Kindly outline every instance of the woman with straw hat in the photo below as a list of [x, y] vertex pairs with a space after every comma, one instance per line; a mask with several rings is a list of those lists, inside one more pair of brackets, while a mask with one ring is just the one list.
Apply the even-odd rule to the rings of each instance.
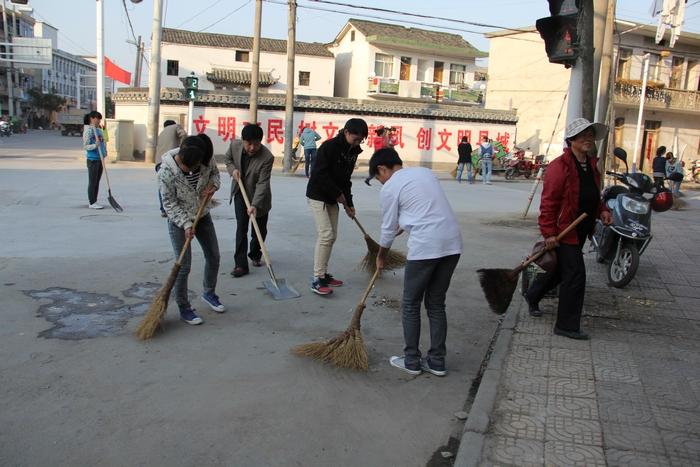
[[[582, 252], [583, 243], [592, 232], [598, 216], [606, 224], [612, 223], [612, 216], [600, 198], [600, 174], [596, 166], [596, 159], [592, 154], [595, 148], [595, 141], [604, 138], [608, 127], [599, 123], [592, 123], [583, 118], [576, 118], [566, 128], [565, 135], [566, 147], [562, 155], [549, 164], [545, 175], [538, 222], [546, 247], [555, 249], [557, 256], [557, 265], [552, 271], [540, 276], [532, 284], [525, 295], [531, 316], [540, 316], [539, 303], [546, 292], [559, 285], [559, 300], [554, 334], [574, 339], [588, 339], [588, 335], [579, 328], [585, 292], [586, 275]], [[582, 213], [587, 213], [587, 218], [559, 242], [555, 238]]]

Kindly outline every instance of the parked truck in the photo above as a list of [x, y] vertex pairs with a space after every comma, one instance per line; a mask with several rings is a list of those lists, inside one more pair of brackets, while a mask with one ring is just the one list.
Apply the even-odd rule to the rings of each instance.
[[57, 122], [63, 136], [67, 136], [72, 135], [81, 136], [83, 132], [85, 110], [74, 109], [58, 113]]

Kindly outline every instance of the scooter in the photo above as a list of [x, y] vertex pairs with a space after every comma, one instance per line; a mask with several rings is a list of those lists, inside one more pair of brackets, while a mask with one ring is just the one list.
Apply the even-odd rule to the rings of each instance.
[[505, 180], [511, 180], [521, 175], [528, 179], [532, 176], [534, 165], [532, 161], [524, 159], [525, 153], [523, 150], [519, 150], [514, 153], [512, 158], [507, 161], [507, 165], [505, 173]]
[[0, 121], [0, 137], [6, 136], [8, 137], [12, 135], [12, 129], [10, 123], [9, 123], [5, 121]]
[[[624, 185], [610, 186], [603, 191], [602, 198], [612, 213], [613, 221], [611, 225], [605, 225], [597, 219], [592, 240], [596, 253], [596, 260], [600, 263], [608, 262], [608, 283], [614, 287], [623, 288], [632, 280], [639, 266], [639, 259], [653, 238], [651, 231], [651, 220], [652, 200], [647, 195], [656, 196], [657, 190], [652, 179], [644, 173], [629, 173], [626, 152], [621, 148], [615, 148], [613, 154], [625, 163], [626, 173], [605, 172]], [[671, 194], [666, 192], [665, 197]]]

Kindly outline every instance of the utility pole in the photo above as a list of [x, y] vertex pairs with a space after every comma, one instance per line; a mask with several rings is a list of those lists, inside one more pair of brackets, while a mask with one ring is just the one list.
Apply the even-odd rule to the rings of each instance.
[[256, 0], [253, 46], [250, 98], [249, 97], [250, 123], [256, 124], [258, 120], [257, 112], [258, 102], [259, 73], [260, 57], [261, 22], [262, 14], [262, 0]]
[[103, 118], [106, 118], [105, 107], [105, 88], [104, 65], [104, 43], [103, 39], [104, 27], [104, 0], [97, 0], [96, 3], [97, 8], [96, 15], [96, 32], [97, 40], [96, 73], [96, 87], [97, 111], [103, 115]]
[[580, 39], [581, 55], [580, 60], [582, 71], [582, 81], [581, 116], [589, 121], [593, 121], [595, 108], [594, 92], [594, 82], [597, 83], [594, 79], [594, 33], [594, 15], [593, 0], [585, 0], [581, 2], [582, 9], [580, 18], [581, 24], [580, 30], [581, 32]]
[[157, 144], [160, 100], [161, 68], [161, 46], [162, 24], [162, 8], [163, 0], [153, 0], [153, 14], [151, 44], [151, 55], [149, 75], [149, 88], [148, 105], [147, 128], [147, 141], [145, 151], [145, 161], [151, 163], [155, 163], [155, 153]]
[[296, 0], [289, 0], [288, 25], [287, 56], [287, 84], [285, 106], [285, 129], [283, 166], [283, 170], [287, 172], [291, 169], [292, 159], [291, 161], [293, 138], [294, 140], [294, 124], [293, 120], [294, 112], [295, 62], [295, 47], [296, 25]]
[[[613, 101], [611, 97], [611, 91], [614, 86], [613, 59], [613, 55], [615, 4], [615, 0], [600, 0], [596, 0], [596, 5], [602, 8], [596, 8], [596, 13], [602, 10], [603, 5], [598, 4], [605, 1], [605, 8], [604, 25], [602, 33], [602, 40], [595, 42], [600, 44], [600, 57], [599, 74], [594, 121], [604, 123], [610, 128], [614, 126], [614, 110]], [[601, 141], [598, 147], [598, 167], [600, 174], [605, 172], [607, 148], [612, 142], [609, 140], [610, 132], [609, 130], [606, 138]], [[598, 27], [595, 27], [596, 33], [598, 33]]]
[[638, 113], [638, 117], [636, 129], [634, 147], [632, 167], [632, 173], [636, 173], [637, 169], [637, 162], [639, 154], [639, 145], [641, 129], [646, 93], [650, 55], [647, 52], [643, 57], [643, 66], [642, 85], [640, 95], [640, 101]]
[[[10, 117], [14, 116], [14, 103], [12, 75], [12, 61], [7, 65], [6, 72], [8, 101], [8, 114]], [[7, 21], [6, 1], [2, 0], [2, 10], [4, 33], [4, 40], [6, 44], [5, 48], [6, 50], [5, 56], [10, 59], [12, 59], [10, 52], [10, 45], [9, 47], [10, 40]]]
[[142, 57], [142, 36], [139, 35], [136, 44], [136, 61], [135, 65], [133, 83], [133, 87], [140, 87], [140, 77]]

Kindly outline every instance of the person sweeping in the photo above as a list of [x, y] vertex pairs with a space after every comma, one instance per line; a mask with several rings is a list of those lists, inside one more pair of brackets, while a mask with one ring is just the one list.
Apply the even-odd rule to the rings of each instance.
[[[206, 303], [214, 312], [223, 313], [226, 309], [215, 292], [220, 262], [219, 246], [215, 229], [208, 206], [204, 207], [197, 226], [193, 229], [193, 223], [201, 201], [212, 196], [220, 187], [220, 177], [211, 148], [200, 135], [187, 137], [179, 148], [168, 152], [163, 156], [161, 168], [158, 173], [159, 187], [163, 202], [163, 206], [168, 217], [168, 230], [175, 257], [179, 256], [186, 239], [196, 238], [202, 249], [205, 259], [202, 301]], [[188, 299], [188, 278], [191, 267], [191, 248], [187, 248], [174, 284], [174, 293], [181, 319], [188, 324], [198, 325], [203, 323]]]
[[[423, 370], [437, 376], [446, 376], [446, 340], [447, 328], [445, 298], [453, 274], [462, 252], [462, 238], [456, 217], [438, 180], [430, 169], [420, 167], [403, 168], [402, 161], [395, 149], [385, 148], [374, 153], [369, 162], [370, 174], [383, 185], [380, 194], [380, 203], [383, 217], [376, 266], [379, 271], [385, 267], [387, 254], [395, 237], [402, 230], [408, 233], [408, 252], [405, 270], [403, 296], [401, 305], [403, 329], [405, 342], [404, 356], [392, 356], [389, 361], [391, 365], [412, 375], [419, 375]], [[421, 302], [425, 303], [430, 326], [430, 347], [424, 361], [419, 347], [420, 335], [420, 314]]]

